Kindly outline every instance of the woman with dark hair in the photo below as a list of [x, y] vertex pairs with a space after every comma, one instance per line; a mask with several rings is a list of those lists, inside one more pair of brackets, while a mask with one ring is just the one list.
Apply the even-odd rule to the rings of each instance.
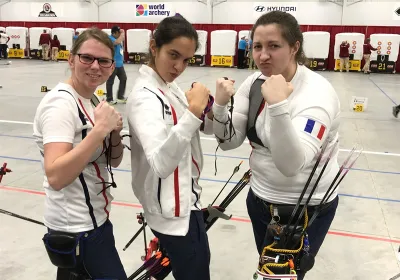
[[208, 112], [213, 100], [208, 89], [199, 83], [194, 83], [189, 91], [183, 92], [174, 81], [184, 72], [199, 45], [197, 32], [189, 22], [180, 15], [166, 18], [160, 22], [150, 42], [150, 60], [148, 65], [141, 66], [139, 74], [127, 103], [128, 124], [131, 136], [130, 144], [131, 150], [132, 188], [143, 207], [147, 223], [166, 251], [170, 260], [174, 277], [178, 280], [205, 280], [210, 279], [209, 265], [210, 253], [200, 199], [202, 187], [198, 184], [203, 165], [203, 158], [199, 130], [212, 135], [212, 115]]
[[60, 46], [60, 42], [57, 35], [54, 35], [54, 36], [50, 43], [51, 47], [51, 60], [54, 61], [58, 61], [58, 53]]
[[[228, 150], [240, 147], [247, 136], [253, 149], [249, 161], [252, 174], [247, 201], [248, 213], [252, 223], [257, 250], [261, 254], [271, 238], [271, 232], [267, 230], [269, 224], [273, 224], [271, 209], [277, 209], [281, 225], [287, 223], [294, 207], [298, 201], [323, 145], [327, 143], [326, 153], [333, 153], [307, 209], [309, 216], [313, 213], [315, 206], [319, 204], [339, 169], [337, 159], [338, 151], [335, 145], [338, 139], [340, 104], [336, 92], [326, 79], [304, 66], [303, 41], [302, 33], [296, 19], [288, 13], [276, 11], [262, 15], [252, 28], [251, 37], [253, 44], [252, 54], [259, 71], [249, 76], [241, 85], [235, 95], [232, 124], [233, 128], [232, 136], [228, 133], [230, 125], [230, 116], [227, 105], [232, 95], [231, 86], [224, 86], [225, 90], [217, 91], [213, 108], [214, 118], [213, 124], [215, 136], [220, 140], [221, 149]], [[335, 192], [323, 207], [322, 211], [307, 230], [310, 254], [315, 256], [323, 242], [334, 217], [338, 203], [337, 191]], [[305, 271], [297, 270], [298, 279], [303, 279]], [[311, 186], [300, 203], [304, 205], [310, 191]], [[316, 174], [320, 173], [322, 168], [318, 167]], [[281, 209], [291, 210], [278, 212]], [[315, 177], [310, 185], [314, 185]]]

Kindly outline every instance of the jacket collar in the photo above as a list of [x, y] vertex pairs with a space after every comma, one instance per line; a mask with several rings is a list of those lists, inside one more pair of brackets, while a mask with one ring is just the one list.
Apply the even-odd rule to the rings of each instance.
[[170, 92], [173, 92], [173, 95], [175, 99], [179, 99], [185, 106], [189, 106], [184, 93], [181, 90], [175, 82], [169, 83], [164, 82], [158, 74], [150, 67], [146, 65], [142, 65], [140, 69], [139, 68], [139, 73], [145, 77], [146, 79], [152, 83], [152, 85], [160, 90], [166, 95], [170, 95]]
[[297, 64], [297, 66], [295, 74], [290, 82], [291, 82], [294, 87], [296, 87], [301, 80], [301, 77], [304, 70], [304, 65]]
[[153, 86], [158, 88], [164, 92], [168, 91], [169, 87], [169, 84], [163, 81], [157, 72], [156, 72], [150, 67], [146, 65], [142, 65], [139, 70], [139, 73], [144, 76], [153, 84]]

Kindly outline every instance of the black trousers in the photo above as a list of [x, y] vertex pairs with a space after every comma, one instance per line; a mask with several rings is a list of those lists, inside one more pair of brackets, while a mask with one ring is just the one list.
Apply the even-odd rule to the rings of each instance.
[[0, 50], [4, 58], [6, 59], [8, 58], [7, 47], [8, 47], [7, 44], [0, 44]]
[[[267, 244], [264, 243], [267, 231], [267, 227], [272, 218], [269, 210], [270, 203], [262, 200], [256, 196], [250, 188], [246, 202], [249, 216], [252, 224], [255, 241], [259, 254], [261, 254], [263, 249]], [[315, 258], [328, 232], [330, 226], [334, 218], [338, 204], [338, 197], [337, 197], [325, 207], [324, 207], [312, 224], [307, 230], [308, 238], [310, 245], [310, 252]], [[300, 271], [297, 275], [299, 280], [304, 280], [305, 273]], [[289, 217], [281, 217], [281, 221], [287, 221], [291, 214], [290, 212]], [[301, 212], [302, 207], [300, 207]]]
[[124, 99], [126, 87], [127, 80], [127, 76], [123, 66], [121, 67], [115, 68], [112, 74], [109, 78], [106, 83], [106, 91], [107, 101], [113, 101], [113, 88], [115, 77], [117, 76], [120, 82], [118, 90], [117, 97], [119, 99]]
[[189, 225], [189, 230], [186, 236], [174, 236], [162, 234], [153, 230], [153, 232], [159, 240], [162, 247], [166, 250], [170, 260], [173, 275], [176, 280], [210, 280], [210, 273], [209, 269], [210, 259], [210, 252], [208, 238], [205, 228], [205, 225], [202, 211], [192, 211], [191, 213]]
[[128, 279], [116, 248], [113, 232], [113, 225], [108, 219], [103, 225], [90, 232], [88, 237], [85, 237], [82, 242], [82, 247], [83, 251], [82, 254], [83, 258], [77, 268], [72, 270], [58, 268], [57, 275], [57, 280], [67, 280], [74, 279], [71, 275], [71, 273], [76, 273], [80, 275], [87, 275], [92, 279], [124, 280]]
[[244, 69], [245, 67], [245, 52], [247, 51], [240, 49], [238, 49], [238, 67], [236, 68], [240, 69]]

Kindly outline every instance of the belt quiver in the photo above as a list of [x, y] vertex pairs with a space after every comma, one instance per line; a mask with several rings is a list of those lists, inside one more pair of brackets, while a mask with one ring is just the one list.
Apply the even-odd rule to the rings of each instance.
[[258, 269], [261, 273], [269, 275], [296, 275], [298, 270], [306, 271], [310, 270], [314, 263], [314, 258], [310, 255], [308, 253], [309, 248], [308, 237], [304, 230], [308, 227], [309, 215], [308, 209], [305, 210], [301, 223], [294, 230], [294, 225], [292, 224], [288, 226], [287, 221], [281, 220], [280, 216], [284, 219], [290, 216], [294, 208], [289, 205], [283, 205], [275, 206], [271, 204], [269, 208], [271, 213], [272, 219], [269, 225], [265, 238], [265, 244], [267, 244], [263, 249], [260, 257]]
[[72, 233], [57, 231], [51, 231], [46, 233], [42, 239], [44, 243], [47, 252], [52, 263], [56, 266], [60, 268], [64, 268], [68, 269], [75, 268], [79, 262], [79, 258], [81, 254], [81, 238], [86, 233]]

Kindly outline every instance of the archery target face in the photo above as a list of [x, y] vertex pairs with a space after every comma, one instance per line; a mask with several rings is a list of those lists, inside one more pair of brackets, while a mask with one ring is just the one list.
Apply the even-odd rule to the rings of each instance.
[[399, 50], [400, 40], [400, 35], [396, 34], [372, 34], [370, 38], [371, 38], [371, 42], [370, 42], [372, 46], [378, 49], [377, 51], [372, 51], [371, 56], [371, 60], [376, 60], [378, 55], [389, 55], [389, 61], [393, 61], [396, 62], [397, 60]]
[[335, 40], [334, 57], [335, 59], [339, 59], [340, 46], [343, 41], [347, 41], [350, 45], [349, 50], [350, 54], [354, 54], [354, 60], [361, 60], [363, 56], [363, 46], [365, 38], [365, 35], [361, 33], [339, 33], [335, 35]]

